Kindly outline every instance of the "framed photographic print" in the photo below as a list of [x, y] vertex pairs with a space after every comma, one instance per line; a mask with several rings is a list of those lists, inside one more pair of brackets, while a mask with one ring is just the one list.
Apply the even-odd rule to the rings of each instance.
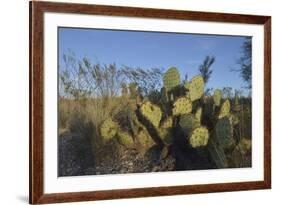
[[30, 5], [30, 202], [34, 204], [170, 195], [263, 189], [271, 188], [271, 17], [263, 16], [127, 7], [32, 1]]

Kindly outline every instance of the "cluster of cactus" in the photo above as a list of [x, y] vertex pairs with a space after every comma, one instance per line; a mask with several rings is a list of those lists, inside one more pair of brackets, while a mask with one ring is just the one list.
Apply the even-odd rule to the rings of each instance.
[[[136, 84], [130, 84], [129, 88], [132, 98], [142, 99], [142, 101], [133, 106], [134, 110], [129, 113], [128, 122], [130, 128], [125, 131], [111, 118], [107, 119], [100, 127], [100, 134], [107, 140], [116, 137], [119, 143], [127, 147], [135, 147], [140, 144], [148, 147], [154, 144], [160, 144], [163, 148], [165, 155], [168, 153], [168, 148], [174, 141], [175, 135], [175, 130], [180, 130], [188, 145], [194, 149], [200, 148], [204, 148], [209, 152], [212, 159], [217, 168], [229, 167], [226, 155], [226, 151], [232, 147], [233, 153], [238, 149], [245, 153], [249, 148], [249, 141], [236, 141], [234, 138], [234, 126], [239, 122], [239, 118], [235, 114], [239, 109], [239, 102], [238, 95], [235, 96], [235, 102], [233, 108], [229, 99], [223, 99], [221, 90], [216, 89], [211, 98], [204, 97], [205, 85], [202, 76], [198, 75], [189, 80], [181, 84], [180, 75], [176, 67], [171, 67], [163, 76], [163, 87], [160, 92], [160, 99], [157, 103], [150, 101], [149, 97], [145, 96], [140, 98], [140, 93], [138, 93]], [[123, 95], [127, 94], [123, 86]], [[205, 116], [210, 119], [209, 122]]]

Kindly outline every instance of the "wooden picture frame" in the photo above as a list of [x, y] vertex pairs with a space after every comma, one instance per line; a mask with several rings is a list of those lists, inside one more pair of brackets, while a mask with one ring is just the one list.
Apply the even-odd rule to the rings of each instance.
[[[30, 153], [30, 190], [29, 194], [30, 198], [30, 203], [34, 204], [83, 201], [113, 199], [143, 197], [204, 193], [247, 190], [266, 189], [271, 189], [271, 16], [266, 16], [246, 15], [189, 11], [126, 7], [114, 6], [94, 5], [67, 3], [42, 2], [38, 1], [31, 1], [30, 5], [30, 101], [30, 143], [29, 147]], [[43, 110], [44, 106], [44, 69], [43, 65], [44, 57], [44, 40], [43, 36], [44, 12], [68, 13], [96, 15], [115, 16], [136, 17], [166, 19], [203, 21], [210, 22], [237, 23], [262, 25], [264, 29], [264, 155], [264, 180], [257, 181], [211, 184], [187, 185], [141, 188], [113, 190], [64, 193], [44, 193], [44, 156], [43, 158], [44, 148], [43, 123], [44, 114]]]

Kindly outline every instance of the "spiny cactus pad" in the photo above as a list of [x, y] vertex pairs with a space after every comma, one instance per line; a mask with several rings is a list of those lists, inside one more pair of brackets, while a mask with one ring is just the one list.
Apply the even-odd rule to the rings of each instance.
[[187, 114], [191, 112], [192, 110], [192, 102], [188, 99], [190, 98], [185, 97], [181, 97], [177, 99], [173, 105], [173, 109], [172, 110], [173, 116], [181, 115], [183, 114]]
[[189, 135], [192, 131], [194, 129], [199, 126], [197, 125], [199, 124], [197, 124], [193, 114], [183, 114], [185, 115], [181, 115], [180, 118], [179, 124], [185, 134], [185, 135]]
[[198, 76], [193, 77], [190, 83], [189, 90], [189, 94], [191, 101], [194, 101], [201, 98], [204, 93], [204, 81], [201, 75], [196, 75]]
[[153, 104], [149, 101], [147, 101], [142, 104], [140, 109], [141, 113], [147, 120], [151, 122], [151, 123], [154, 127], [158, 127], [159, 126], [162, 115], [161, 109], [156, 105]]
[[227, 147], [234, 143], [233, 134], [233, 129], [230, 118], [228, 117], [224, 117], [220, 119], [219, 119], [216, 125], [215, 129], [216, 135], [220, 144], [224, 147]]
[[133, 147], [134, 143], [132, 136], [127, 132], [125, 131], [119, 130], [117, 133], [117, 138], [119, 143], [124, 146], [127, 147]]
[[190, 137], [189, 141], [192, 147], [194, 148], [202, 146], [206, 146], [208, 143], [209, 136], [209, 132], [208, 129], [202, 126], [203, 127], [199, 127], [195, 129], [192, 133], [191, 137]]
[[217, 89], [214, 91], [214, 93], [213, 98], [215, 106], [220, 106], [222, 94], [221, 90]]
[[100, 129], [100, 133], [104, 140], [107, 141], [113, 138], [116, 134], [118, 130], [118, 125], [115, 121], [114, 122], [112, 118], [109, 118], [107, 119], [101, 124]]
[[220, 119], [225, 117], [229, 115], [230, 111], [230, 103], [228, 99], [225, 101], [224, 102], [221, 107], [220, 111], [219, 116], [218, 118]]
[[180, 75], [177, 68], [176, 67], [172, 67], [168, 69], [165, 73], [163, 77], [163, 79], [164, 87], [165, 87], [167, 91], [171, 91], [174, 88], [180, 84]]

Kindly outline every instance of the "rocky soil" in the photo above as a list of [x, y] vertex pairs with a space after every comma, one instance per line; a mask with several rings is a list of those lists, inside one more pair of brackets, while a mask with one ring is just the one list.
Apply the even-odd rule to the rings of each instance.
[[118, 153], [112, 153], [109, 160], [105, 160], [100, 162], [95, 162], [95, 158], [92, 153], [90, 143], [85, 139], [76, 134], [66, 132], [60, 135], [58, 139], [59, 149], [59, 168], [58, 172], [59, 176], [73, 176], [86, 175], [109, 174], [139, 173], [148, 172], [167, 171], [171, 171], [176, 169], [176, 159], [172, 155], [168, 155], [168, 150], [164, 157], [161, 147], [155, 146], [151, 147], [146, 153], [140, 153], [134, 149], [126, 149], [123, 147], [119, 147]]

